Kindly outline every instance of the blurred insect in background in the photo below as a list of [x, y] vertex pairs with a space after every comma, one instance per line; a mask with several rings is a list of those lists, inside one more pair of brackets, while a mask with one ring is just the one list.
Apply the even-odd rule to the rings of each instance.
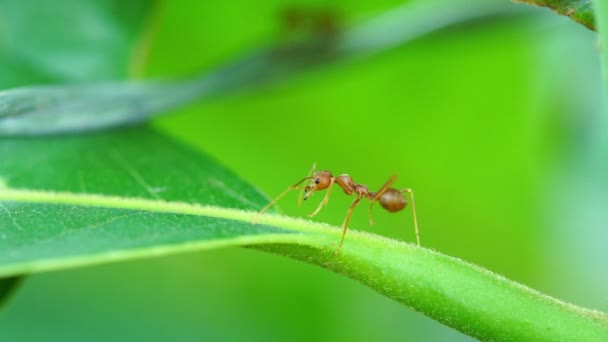
[[311, 8], [290, 6], [283, 9], [280, 14], [280, 21], [283, 34], [292, 35], [301, 35], [305, 34], [319, 38], [330, 40], [335, 40], [341, 35], [343, 28], [342, 17], [340, 12], [335, 9], [329, 8]]
[[311, 7], [298, 7], [290, 6], [282, 9], [279, 15], [279, 32], [278, 41], [281, 43], [272, 50], [272, 55], [277, 65], [281, 65], [284, 60], [291, 60], [296, 59], [301, 61], [301, 63], [313, 64], [339, 57], [338, 47], [344, 32], [344, 27], [340, 12], [333, 8]]
[[[372, 216], [372, 210], [376, 202], [380, 202], [380, 205], [389, 212], [398, 212], [405, 208], [408, 202], [404, 194], [408, 193], [411, 199], [415, 231], [418, 247], [420, 244], [419, 233], [416, 214], [413, 190], [408, 188], [399, 190], [390, 187], [396, 180], [398, 176], [394, 175], [376, 192], [371, 192], [366, 185], [355, 183], [348, 174], [342, 174], [334, 177], [330, 171], [316, 171], [316, 164], [314, 164], [308, 176], [302, 179], [288, 188], [274, 199], [266, 206], [259, 211], [258, 215], [262, 214], [275, 204], [288, 193], [294, 190], [301, 190], [298, 202], [301, 206], [302, 201], [307, 199], [313, 192], [327, 189], [325, 196], [314, 212], [310, 213], [309, 217], [315, 216], [328, 202], [332, 187], [335, 184], [339, 185], [343, 190], [346, 195], [355, 195], [356, 197], [349, 208], [342, 226], [343, 231], [341, 240], [334, 254], [337, 254], [342, 247], [351, 217], [354, 209], [364, 197], [371, 202], [369, 212], [370, 225], [375, 225]], [[310, 178], [311, 182], [305, 186], [299, 185]]]

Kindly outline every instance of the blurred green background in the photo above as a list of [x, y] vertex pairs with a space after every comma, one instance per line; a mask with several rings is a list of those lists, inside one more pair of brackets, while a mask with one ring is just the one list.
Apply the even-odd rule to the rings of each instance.
[[[605, 207], [608, 202], [608, 157], [605, 133], [608, 124], [602, 110], [602, 86], [594, 32], [546, 10], [525, 7], [521, 14], [477, 20], [438, 31], [384, 53], [325, 66], [289, 80], [194, 104], [153, 122], [157, 128], [209, 154], [272, 197], [305, 175], [315, 160], [319, 168], [352, 175], [356, 181], [377, 189], [394, 173], [400, 174], [396, 186], [414, 188], [423, 246], [467, 260], [566, 301], [604, 311], [608, 310], [608, 219]], [[355, 282], [310, 265], [245, 248], [235, 248], [41, 274], [29, 278], [0, 314], [0, 341], [229, 340], [468, 340], [464, 335], [431, 320]], [[103, 45], [105, 35], [92, 33], [87, 43], [111, 55], [116, 63], [129, 64], [122, 74], [87, 65], [77, 68], [62, 54], [48, 54], [66, 68], [29, 78], [29, 83], [110, 79], [125, 77], [151, 78], [193, 75], [281, 38], [280, 11], [288, 6], [335, 9], [348, 24], [359, 22], [397, 5], [399, 1], [272, 1], [207, 3], [191, 0], [146, 2], [126, 5], [111, 1], [84, 2], [68, 1], [66, 17], [89, 5], [94, 15], [83, 22], [99, 20], [100, 30], [111, 37], [113, 28], [131, 25], [104, 19], [103, 14], [118, 12], [124, 22], [147, 26], [138, 45], [132, 47], [130, 56], [120, 55], [130, 38]], [[22, 58], [36, 42], [44, 25], [15, 18], [15, 1], [0, 0], [0, 37], [15, 37], [13, 26], [32, 31], [10, 42], [20, 53], [9, 62], [21, 66], [2, 76], [2, 87], [16, 86], [33, 64]], [[375, 214], [376, 226], [368, 227], [366, 209], [354, 213], [351, 227], [414, 242], [411, 210], [392, 215], [379, 209]], [[314, 219], [339, 226], [352, 199], [335, 190], [327, 207]], [[298, 209], [295, 194], [280, 202], [287, 215], [303, 216], [313, 209], [320, 196]], [[76, 48], [83, 42], [41, 39], [51, 50]], [[139, 14], [140, 9], [149, 8], [151, 15]]]

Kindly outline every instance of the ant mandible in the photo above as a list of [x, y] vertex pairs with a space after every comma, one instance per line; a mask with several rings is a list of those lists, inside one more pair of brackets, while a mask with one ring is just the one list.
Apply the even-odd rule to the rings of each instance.
[[[371, 192], [366, 185], [355, 183], [348, 174], [344, 174], [334, 177], [330, 171], [316, 171], [316, 162], [312, 168], [308, 176], [302, 179], [288, 188], [274, 199], [266, 206], [259, 211], [258, 215], [263, 213], [275, 204], [288, 193], [294, 190], [302, 190], [298, 202], [301, 206], [302, 199], [306, 200], [313, 192], [327, 189], [325, 196], [314, 212], [308, 214], [309, 218], [315, 216], [328, 201], [332, 188], [333, 184], [339, 185], [343, 190], [346, 195], [356, 195], [356, 199], [352, 203], [348, 210], [342, 227], [343, 231], [341, 241], [334, 254], [337, 254], [343, 245], [348, 226], [354, 209], [364, 197], [371, 202], [369, 213], [370, 226], [375, 224], [372, 218], [372, 210], [375, 203], [380, 201], [380, 205], [389, 212], [398, 212], [405, 208], [407, 201], [403, 193], [409, 193], [411, 198], [415, 231], [418, 247], [420, 243], [413, 191], [409, 188], [398, 190], [390, 187], [396, 180], [398, 176], [394, 175], [376, 192]], [[308, 179], [312, 180], [307, 186], [300, 186], [300, 184]]]

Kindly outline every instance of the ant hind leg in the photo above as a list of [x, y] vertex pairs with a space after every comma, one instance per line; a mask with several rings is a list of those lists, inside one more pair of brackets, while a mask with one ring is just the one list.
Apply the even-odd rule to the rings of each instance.
[[414, 198], [414, 194], [412, 189], [407, 188], [407, 189], [400, 190], [399, 192], [403, 193], [406, 192], [410, 194], [412, 206], [413, 216], [414, 221], [415, 231], [417, 242], [419, 247], [421, 246], [420, 244], [419, 231], [418, 227], [416, 211]]
[[372, 217], [372, 210], [374, 205], [377, 201], [390, 187], [396, 180], [397, 179], [397, 175], [393, 175], [374, 195], [374, 196], [371, 200], [371, 202], [369, 212], [369, 218], [370, 226], [372, 226], [375, 224]]

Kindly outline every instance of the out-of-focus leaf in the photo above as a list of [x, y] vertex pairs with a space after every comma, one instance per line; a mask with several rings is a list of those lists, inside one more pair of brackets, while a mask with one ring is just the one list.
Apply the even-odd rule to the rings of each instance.
[[142, 38], [145, 25], [156, 0], [138, 0], [130, 1], [108, 0], [83, 1], [75, 0], [56, 1], [50, 0], [25, 1], [17, 0], [0, 0], [0, 89], [38, 83], [77, 82], [122, 79], [128, 75], [132, 57], [137, 50], [137, 42]]
[[97, 129], [145, 120], [193, 100], [243, 89], [249, 86], [283, 79], [314, 67], [350, 57], [371, 55], [413, 40], [430, 32], [472, 19], [504, 13], [514, 12], [512, 7], [501, 4], [471, 0], [471, 6], [440, 0], [433, 6], [417, 3], [408, 4], [386, 12], [369, 21], [351, 28], [338, 27], [336, 33], [329, 35], [313, 33], [310, 39], [286, 43], [280, 42], [273, 46], [250, 53], [201, 77], [179, 82], [112, 83], [65, 86], [28, 87], [0, 92], [0, 135], [41, 134], [80, 131]]
[[515, 1], [549, 8], [558, 14], [570, 17], [573, 20], [595, 31], [596, 27], [593, 13], [591, 0], [515, 0]]

